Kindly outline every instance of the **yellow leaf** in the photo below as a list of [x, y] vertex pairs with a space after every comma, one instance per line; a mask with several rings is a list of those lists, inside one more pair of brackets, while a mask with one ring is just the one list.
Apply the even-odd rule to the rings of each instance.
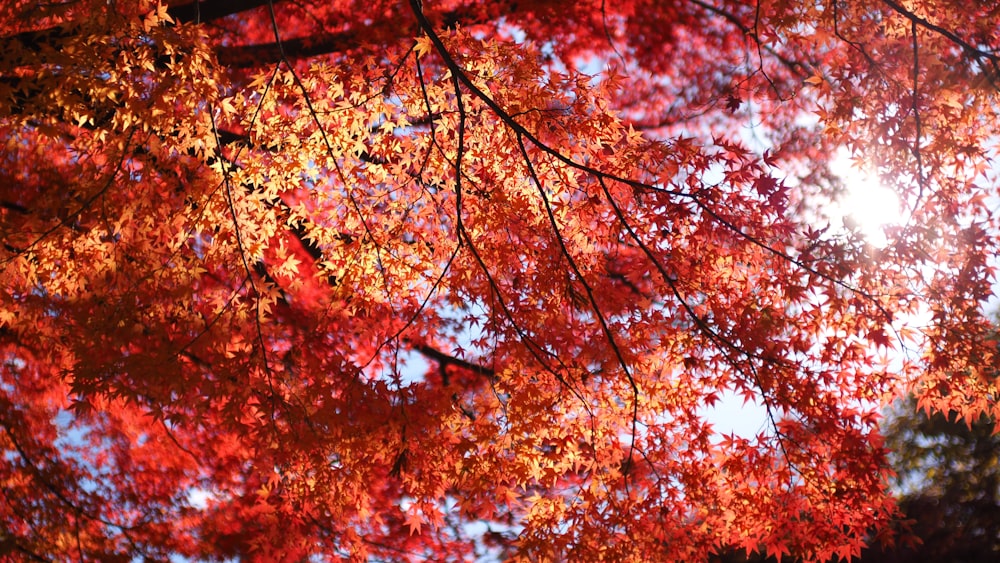
[[414, 47], [414, 51], [418, 58], [423, 56], [432, 51], [433, 47], [429, 37], [424, 36], [416, 39], [416, 43]]
[[232, 97], [228, 97], [220, 99], [220, 104], [222, 108], [224, 114], [229, 115], [233, 115], [236, 113], [236, 109], [232, 103]]

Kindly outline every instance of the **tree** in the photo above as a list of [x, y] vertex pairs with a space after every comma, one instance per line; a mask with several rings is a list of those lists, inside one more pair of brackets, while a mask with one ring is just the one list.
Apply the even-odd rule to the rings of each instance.
[[939, 412], [913, 414], [913, 400], [898, 404], [884, 429], [888, 446], [892, 448], [892, 464], [897, 472], [896, 485], [902, 492], [900, 503], [907, 533], [918, 541], [906, 546], [874, 546], [864, 553], [862, 561], [899, 562], [931, 560], [956, 563], [992, 562], [1000, 551], [1000, 464], [1000, 439], [994, 432], [996, 422], [985, 417], [967, 424]]
[[[0, 555], [23, 560], [162, 560], [178, 555], [200, 560], [700, 560], [729, 547], [816, 560], [856, 555], [895, 515], [883, 443], [875, 428], [880, 405], [908, 390], [925, 406], [973, 419], [997, 412], [995, 381], [983, 375], [996, 358], [981, 305], [991, 293], [997, 229], [990, 208], [998, 84], [997, 3], [927, 2], [544, 1], [492, 2], [207, 0], [172, 4], [80, 0], [69, 3], [10, 2], [0, 18], [0, 124], [6, 144], [0, 169], [0, 346], [4, 352], [0, 381]], [[845, 188], [827, 165], [839, 146], [873, 166], [907, 206], [908, 218], [877, 248], [856, 231], [830, 226], [823, 206]], [[707, 410], [728, 392], [763, 406], [771, 424], [752, 438], [715, 435]]]
[[[994, 432], [996, 423], [985, 416], [976, 421], [964, 422], [940, 412], [917, 412], [912, 396], [893, 404], [880, 427], [890, 451], [889, 459], [895, 474], [892, 481], [899, 501], [900, 514], [892, 525], [899, 531], [898, 541], [870, 545], [864, 549], [858, 562], [899, 563], [933, 561], [943, 563], [986, 563], [995, 561], [1000, 550], [1000, 486], [1000, 437]], [[776, 558], [734, 550], [712, 559], [721, 563], [778, 563]]]

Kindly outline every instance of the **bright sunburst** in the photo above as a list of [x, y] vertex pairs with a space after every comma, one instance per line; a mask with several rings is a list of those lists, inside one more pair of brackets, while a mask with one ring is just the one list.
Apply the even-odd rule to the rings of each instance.
[[831, 164], [832, 170], [842, 178], [846, 187], [845, 192], [832, 204], [829, 216], [835, 227], [838, 219], [844, 229], [857, 229], [871, 245], [883, 248], [887, 243], [884, 227], [899, 224], [903, 219], [899, 198], [894, 192], [880, 183], [877, 174], [865, 167], [864, 163], [850, 157], [846, 151], [841, 151]]

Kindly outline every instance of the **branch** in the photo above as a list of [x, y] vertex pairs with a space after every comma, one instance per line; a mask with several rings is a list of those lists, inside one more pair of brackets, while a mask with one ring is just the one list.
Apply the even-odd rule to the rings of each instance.
[[[968, 41], [964, 39], [954, 32], [933, 23], [928, 20], [913, 13], [894, 0], [882, 0], [884, 4], [910, 21], [914, 27], [919, 26], [931, 31], [949, 40], [978, 62], [984, 65], [984, 72], [989, 82], [996, 90], [1000, 91], [1000, 86], [996, 81], [996, 76], [1000, 74], [1000, 56], [994, 51], [989, 51], [976, 47]], [[985, 68], [987, 65], [994, 71], [990, 74]]]
[[297, 38], [259, 44], [219, 47], [216, 52], [219, 62], [226, 66], [237, 68], [261, 67], [279, 62], [286, 58], [291, 59], [299, 59], [348, 51], [362, 45], [355, 31], [350, 30], [337, 33], [327, 34], [319, 37]]
[[728, 22], [739, 29], [743, 34], [751, 38], [754, 43], [772, 56], [796, 75], [802, 77], [808, 77], [809, 67], [816, 67], [818, 63], [796, 61], [788, 58], [783, 55], [770, 46], [762, 43], [756, 31], [743, 22], [734, 14], [712, 5], [702, 0], [688, 0], [706, 11], [721, 17]]
[[890, 8], [910, 21], [936, 33], [944, 37], [971, 55], [979, 59], [984, 59], [996, 63], [1000, 62], [1000, 56], [995, 53], [983, 50], [976, 47], [953, 32], [933, 23], [926, 19], [921, 17], [906, 9], [894, 0], [883, 0], [883, 3], [890, 7]]
[[428, 345], [413, 346], [413, 350], [438, 363], [441, 367], [454, 366], [491, 378], [495, 377], [495, 371], [491, 368], [476, 364], [454, 356], [446, 354]]
[[[203, 23], [219, 19], [270, 4], [270, 0], [202, 0], [168, 8], [168, 14], [178, 23]], [[274, 0], [275, 4], [283, 0]]]
[[[167, 13], [177, 24], [194, 23], [206, 23], [269, 4], [268, 0], [204, 0], [202, 1], [168, 7]], [[18, 49], [25, 49], [36, 52], [40, 51], [42, 45], [49, 45], [57, 49], [62, 41], [75, 35], [77, 31], [73, 22], [69, 22], [44, 29], [26, 31], [0, 38], [0, 49], [4, 52], [18, 52]]]
[[[288, 39], [276, 39], [272, 42], [248, 45], [219, 47], [216, 52], [220, 63], [237, 68], [261, 67], [275, 63], [346, 52], [367, 45], [375, 45], [381, 48], [395, 40], [409, 40], [412, 35], [411, 31], [400, 25], [398, 18], [386, 17], [376, 24], [364, 27], [363, 35], [354, 29], [333, 33], [325, 33]], [[459, 21], [468, 26], [483, 23], [481, 18], [476, 17], [479, 11], [475, 6], [467, 6], [440, 14], [441, 25], [446, 28], [454, 27]], [[519, 8], [515, 5], [510, 5], [505, 13], [510, 14]]]

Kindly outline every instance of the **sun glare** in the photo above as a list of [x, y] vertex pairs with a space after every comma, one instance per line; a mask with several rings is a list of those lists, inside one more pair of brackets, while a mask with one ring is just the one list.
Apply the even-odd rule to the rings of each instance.
[[842, 178], [846, 187], [845, 192], [831, 205], [830, 218], [835, 224], [839, 220], [844, 229], [857, 229], [871, 245], [883, 248], [887, 243], [884, 227], [899, 224], [903, 219], [899, 199], [893, 191], [882, 185], [874, 172], [866, 169], [863, 164], [849, 156], [846, 151], [842, 151], [834, 160], [831, 166], [832, 170]]

